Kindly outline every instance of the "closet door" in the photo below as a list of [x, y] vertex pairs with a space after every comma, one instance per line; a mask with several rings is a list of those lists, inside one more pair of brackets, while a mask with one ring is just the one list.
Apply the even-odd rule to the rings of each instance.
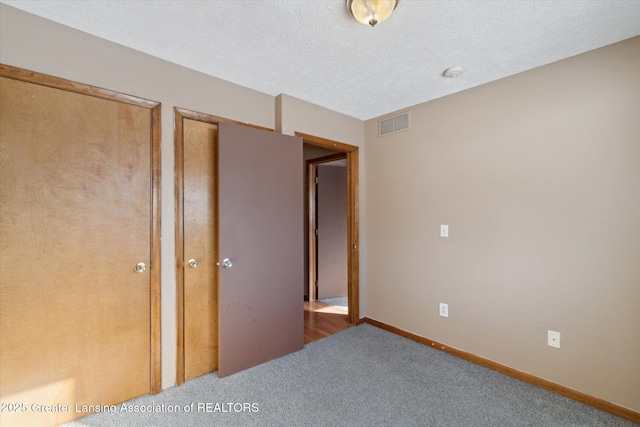
[[303, 204], [302, 139], [242, 126], [219, 123], [219, 256], [220, 260], [219, 283], [219, 360], [218, 375], [222, 377], [301, 349], [304, 345], [303, 302]]
[[0, 425], [55, 425], [86, 415], [83, 405], [112, 405], [150, 392], [152, 381], [151, 355], [152, 247], [153, 213], [152, 147], [155, 122], [149, 108], [8, 78], [0, 76], [0, 252], [0, 399], [3, 403], [24, 405], [19, 410], [0, 414]]
[[218, 128], [216, 124], [187, 119], [183, 119], [183, 142], [182, 147], [183, 157], [183, 209], [183, 244], [184, 320], [184, 379], [189, 380], [218, 369], [218, 326], [217, 303], [218, 286], [217, 247], [217, 138]]

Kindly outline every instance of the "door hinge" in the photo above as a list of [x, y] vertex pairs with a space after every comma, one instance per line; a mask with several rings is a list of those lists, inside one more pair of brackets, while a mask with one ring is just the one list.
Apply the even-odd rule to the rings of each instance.
[[318, 184], [318, 177], [315, 177], [315, 184]]
[[318, 236], [318, 229], [315, 229], [315, 235]]

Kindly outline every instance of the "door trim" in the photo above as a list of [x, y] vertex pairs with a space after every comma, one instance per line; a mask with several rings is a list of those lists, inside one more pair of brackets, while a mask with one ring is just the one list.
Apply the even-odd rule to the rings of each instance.
[[142, 107], [150, 110], [151, 120], [151, 178], [150, 185], [151, 189], [150, 254], [150, 379], [150, 393], [155, 394], [161, 392], [161, 303], [160, 296], [161, 286], [160, 237], [161, 215], [160, 199], [161, 193], [161, 169], [160, 146], [161, 122], [161, 103], [101, 88], [3, 64], [0, 64], [0, 76], [62, 90]]
[[[211, 124], [228, 123], [250, 127], [273, 132], [273, 129], [241, 122], [221, 117], [177, 107], [174, 107], [174, 129], [175, 179], [174, 183], [175, 195], [175, 256], [176, 278], [176, 307], [177, 325], [176, 386], [185, 383], [185, 374], [184, 311], [184, 192], [184, 145], [183, 122], [186, 119], [203, 122]], [[216, 239], [215, 246], [219, 245]]]
[[[358, 147], [351, 145], [306, 134], [299, 132], [295, 132], [295, 136], [303, 137], [303, 143], [339, 152], [337, 156], [326, 157], [327, 161], [343, 158], [346, 153], [347, 163], [347, 226], [349, 254], [348, 259], [348, 318], [350, 324], [357, 325], [359, 321], [359, 154]], [[311, 249], [311, 227], [310, 229], [309, 241], [310, 246], [309, 263], [309, 275], [311, 278], [312, 262], [315, 264], [315, 256], [312, 260]], [[311, 211], [311, 205], [307, 212], [308, 216]], [[315, 243], [315, 234], [312, 239]], [[315, 273], [315, 265], [313, 270]]]

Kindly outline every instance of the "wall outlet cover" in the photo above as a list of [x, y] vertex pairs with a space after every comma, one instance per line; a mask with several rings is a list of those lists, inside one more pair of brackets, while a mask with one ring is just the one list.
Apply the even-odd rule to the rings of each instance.
[[560, 348], [560, 332], [549, 330], [548, 331], [548, 345], [555, 348]]

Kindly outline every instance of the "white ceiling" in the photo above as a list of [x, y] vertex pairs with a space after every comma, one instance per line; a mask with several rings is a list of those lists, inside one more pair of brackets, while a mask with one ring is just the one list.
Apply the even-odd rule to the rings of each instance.
[[[640, 35], [640, 0], [494, 1], [470, 1], [402, 0], [391, 17], [374, 28], [357, 23], [350, 15], [343, 0], [263, 0], [157, 1], [145, 0], [89, 1], [82, 0], [54, 1], [0, 0], [6, 4], [210, 75], [275, 96], [282, 93], [364, 120], [447, 95], [635, 36]], [[462, 65], [466, 71], [456, 79], [444, 78], [441, 73], [451, 65]]]

